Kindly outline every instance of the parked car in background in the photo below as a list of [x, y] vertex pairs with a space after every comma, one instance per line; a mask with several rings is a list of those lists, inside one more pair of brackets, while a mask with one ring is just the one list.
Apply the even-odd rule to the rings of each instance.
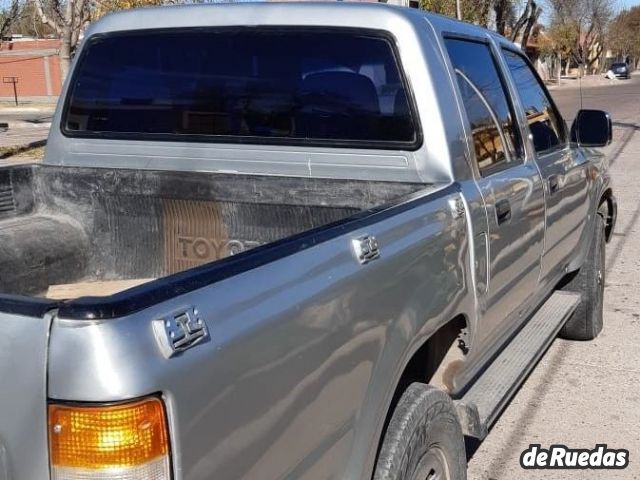
[[609, 78], [628, 79], [630, 78], [630, 68], [628, 64], [624, 62], [617, 62], [612, 64], [610, 68], [605, 75]]

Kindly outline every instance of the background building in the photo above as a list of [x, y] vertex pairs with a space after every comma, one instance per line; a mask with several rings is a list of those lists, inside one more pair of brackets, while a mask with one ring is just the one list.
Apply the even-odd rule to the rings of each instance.
[[10, 77], [18, 77], [17, 88], [18, 96], [41, 97], [54, 97], [60, 94], [61, 86], [61, 78], [58, 52], [60, 47], [60, 39], [37, 39], [15, 36], [0, 43], [0, 99], [13, 99], [13, 85], [7, 82]]

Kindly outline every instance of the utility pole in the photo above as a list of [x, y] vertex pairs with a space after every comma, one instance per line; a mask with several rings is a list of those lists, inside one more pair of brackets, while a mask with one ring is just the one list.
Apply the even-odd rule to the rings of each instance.
[[456, 12], [457, 18], [458, 20], [462, 20], [461, 1], [462, 0], [456, 0]]

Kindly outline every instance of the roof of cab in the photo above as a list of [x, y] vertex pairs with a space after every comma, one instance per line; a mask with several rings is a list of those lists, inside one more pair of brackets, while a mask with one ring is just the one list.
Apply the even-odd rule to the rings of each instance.
[[476, 26], [416, 9], [371, 2], [303, 2], [243, 2], [239, 3], [184, 5], [144, 8], [125, 11], [108, 15], [91, 26], [86, 37], [99, 33], [151, 29], [200, 27], [269, 26], [313, 26], [367, 28], [384, 30], [394, 33], [410, 25], [420, 26], [425, 18], [441, 23], [449, 24], [451, 30], [486, 35], [488, 31]]

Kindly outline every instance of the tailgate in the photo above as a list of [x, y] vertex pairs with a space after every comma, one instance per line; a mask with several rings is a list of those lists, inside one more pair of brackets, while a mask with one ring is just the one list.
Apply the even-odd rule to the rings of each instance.
[[46, 415], [46, 362], [49, 328], [51, 319], [50, 315], [32, 317], [0, 312], [0, 480], [41, 480], [49, 478]]

